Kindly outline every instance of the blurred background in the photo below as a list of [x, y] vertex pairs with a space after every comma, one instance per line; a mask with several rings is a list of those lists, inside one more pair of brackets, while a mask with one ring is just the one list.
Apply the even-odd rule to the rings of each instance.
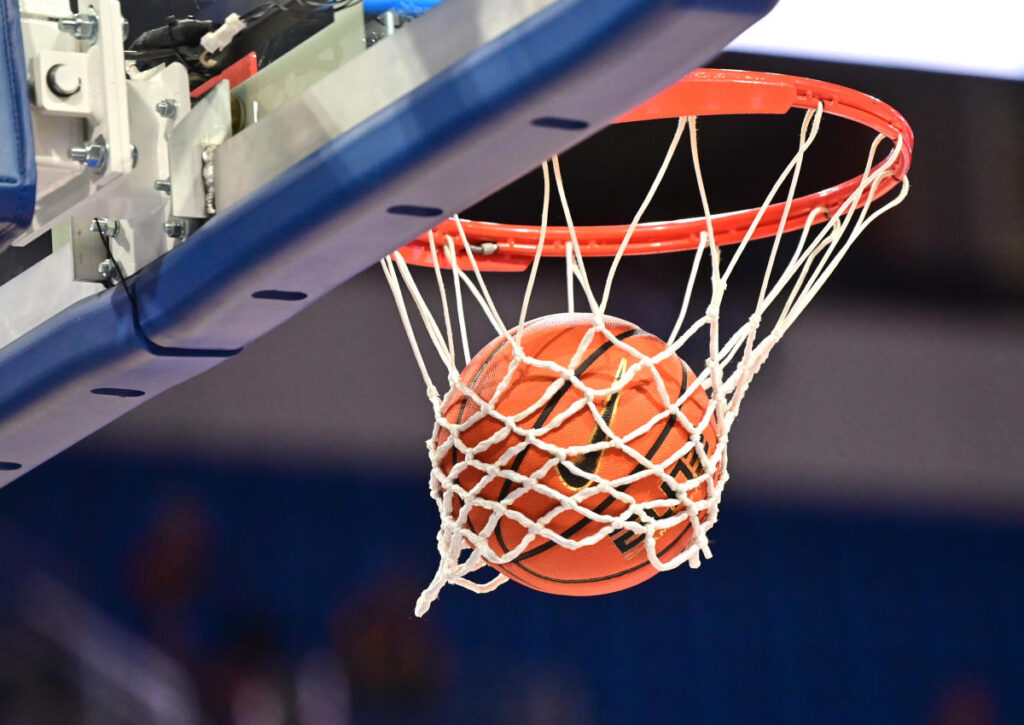
[[[908, 201], [868, 229], [825, 290], [779, 346], [751, 389], [731, 438], [731, 478], [712, 539], [714, 557], [699, 568], [662, 574], [633, 590], [598, 598], [556, 598], [510, 584], [485, 597], [447, 588], [424, 621], [412, 617], [413, 602], [436, 568], [436, 510], [428, 494], [425, 446], [433, 424], [421, 381], [381, 272], [371, 268], [223, 365], [155, 399], [0, 492], [0, 721], [3, 725], [98, 724], [348, 725], [354, 723], [594, 724], [662, 720], [685, 723], [903, 723], [977, 725], [1024, 723], [1024, 446], [1024, 389], [1019, 378], [1024, 351], [1024, 46], [1006, 34], [1024, 23], [1018, 3], [977, 2], [956, 12], [942, 3], [900, 3], [901, 15], [884, 22], [888, 6], [868, 1], [833, 15], [799, 0], [783, 0], [775, 14], [710, 65], [792, 73], [848, 85], [884, 99], [906, 114], [917, 135]], [[653, 123], [607, 130], [564, 157], [568, 193], [581, 223], [629, 219], [661, 158], [673, 127]], [[712, 211], [757, 203], [793, 150], [800, 118], [710, 120], [701, 129]], [[633, 260], [621, 273], [611, 311], [662, 335], [672, 326], [687, 258]], [[843, 181], [863, 164], [866, 137], [842, 122], [829, 127], [808, 159], [807, 188]], [[528, 176], [466, 214], [536, 223], [542, 197], [536, 176]], [[133, 34], [188, 11], [214, 17], [251, 4], [125, 1]], [[683, 156], [649, 218], [690, 214], [696, 207]], [[557, 307], [563, 293], [560, 267], [541, 277], [537, 311]], [[498, 299], [515, 306], [525, 280], [512, 275], [493, 280]], [[846, 26], [872, 40], [844, 44]], [[831, 38], [817, 47], [798, 47], [799, 38]]]

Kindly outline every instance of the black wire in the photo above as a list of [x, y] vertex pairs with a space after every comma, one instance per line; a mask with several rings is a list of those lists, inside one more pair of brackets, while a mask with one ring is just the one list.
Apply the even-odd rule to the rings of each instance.
[[[220, 63], [227, 55], [227, 48], [212, 57], [218, 62], [212, 67], [203, 63], [203, 52], [197, 38], [190, 35], [187, 39], [182, 37], [176, 18], [170, 17], [166, 22], [164, 39], [158, 46], [137, 47], [146, 34], [139, 37], [125, 53], [126, 58], [145, 64], [150, 64], [175, 60], [187, 67], [191, 78], [196, 84], [214, 76], [220, 69]], [[322, 0], [269, 0], [240, 15], [246, 26], [242, 33], [252, 29], [270, 19], [284, 13], [305, 21], [318, 20], [324, 12], [333, 14], [358, 5], [361, 0], [339, 0], [335, 2], [326, 2]], [[203, 21], [210, 23], [210, 28], [221, 27], [212, 21]]]
[[99, 218], [97, 217], [93, 219], [95, 224], [108, 258], [116, 270], [118, 279], [111, 286], [120, 282], [124, 288], [133, 309], [136, 309], [136, 300], [134, 292], [130, 285], [127, 284], [127, 278], [122, 267], [114, 256], [109, 238], [104, 230]]
[[[140, 311], [135, 293], [131, 285], [127, 284], [127, 278], [122, 267], [113, 256], [109, 238], [103, 230], [99, 218], [94, 218], [98, 232], [109, 259], [117, 272], [118, 280], [123, 286], [131, 307], [132, 323], [138, 335], [148, 350], [153, 354], [168, 357], [188, 357], [223, 358], [232, 357], [240, 352], [242, 348], [230, 349], [202, 349], [169, 347], [161, 345], [149, 338], [142, 326]], [[107, 289], [112, 288], [115, 284], [110, 284]]]
[[170, 16], [163, 26], [141, 34], [132, 44], [125, 54], [127, 58], [148, 66], [157, 63], [175, 60], [183, 64], [189, 71], [190, 80], [201, 81], [213, 76], [217, 69], [208, 67], [201, 62], [202, 49], [199, 44], [200, 36], [218, 26], [214, 21], [202, 21], [191, 17], [177, 18]]

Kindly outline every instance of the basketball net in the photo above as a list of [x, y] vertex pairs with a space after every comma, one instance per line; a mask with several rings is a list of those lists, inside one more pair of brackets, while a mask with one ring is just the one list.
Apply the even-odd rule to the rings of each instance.
[[[861, 181], [840, 205], [811, 211], [801, 231], [783, 235], [805, 156], [817, 136], [824, 112], [821, 103], [804, 114], [795, 155], [775, 181], [744, 237], [733, 248], [716, 245], [711, 208], [701, 172], [695, 116], [680, 118], [664, 160], [617, 250], [601, 287], [586, 274], [585, 254], [575, 234], [558, 157], [543, 165], [544, 191], [539, 239], [515, 325], [509, 328], [489, 291], [476, 257], [488, 251], [467, 241], [460, 219], [454, 218], [457, 234], [429, 235], [433, 270], [430, 301], [421, 290], [401, 249], [381, 262], [424, 382], [436, 421], [428, 449], [432, 467], [429, 488], [442, 520], [436, 542], [441, 562], [432, 581], [417, 600], [415, 614], [422, 617], [447, 583], [480, 593], [490, 592], [509, 579], [500, 572], [488, 578], [480, 571], [488, 564], [510, 564], [529, 547], [548, 540], [573, 551], [625, 531], [643, 540], [646, 560], [660, 572], [688, 563], [694, 568], [711, 555], [707, 533], [717, 521], [722, 490], [728, 481], [727, 454], [729, 434], [749, 385], [779, 340], [796, 321], [867, 226], [904, 199], [910, 186], [905, 177], [886, 202], [875, 204], [878, 186], [891, 177], [903, 137], [898, 137], [888, 162], [874, 166], [884, 135], [872, 142]], [[664, 352], [649, 358], [605, 330], [604, 324], [614, 279], [638, 227], [684, 137], [688, 140], [706, 227], [689, 261], [689, 270], [679, 287], [682, 301]], [[591, 389], [574, 374], [576, 358], [566, 366], [528, 356], [519, 343], [542, 259], [553, 183], [570, 232], [563, 262], [568, 312], [590, 312], [594, 324], [579, 345], [578, 359], [598, 335], [639, 359], [607, 389]], [[782, 222], [772, 240], [754, 309], [736, 330], [723, 329], [721, 307], [727, 287], [766, 211], [778, 199], [785, 199]], [[489, 401], [481, 398], [460, 379], [460, 370], [472, 357], [467, 331], [467, 313], [477, 307], [492, 328], [512, 346], [514, 360]], [[664, 408], [637, 430], [617, 436], [603, 420], [599, 402], [628, 387], [642, 368], [656, 379]], [[657, 365], [699, 334], [708, 338], [707, 356], [692, 385], [678, 399], [666, 392]], [[518, 365], [541, 367], [559, 376], [533, 405], [511, 417], [495, 409]], [[671, 416], [676, 417], [690, 436], [685, 445], [654, 463], [628, 444]], [[606, 440], [562, 449], [545, 440], [543, 435], [586, 408]], [[635, 475], [610, 481], [576, 466], [582, 455], [617, 448], [637, 462]], [[566, 382], [583, 393], [577, 401], [542, 428], [531, 428], [528, 422]], [[669, 558], [661, 559], [655, 546], [660, 534], [688, 521], [694, 533], [688, 546]], [[568, 496], [545, 485], [542, 478], [557, 464], [594, 482]], [[598, 524], [597, 531], [583, 538], [567, 538], [547, 525], [567, 510]], [[501, 518], [510, 517], [527, 530], [519, 544], [507, 551], [494, 550], [489, 541]], [[664, 482], [672, 497], [639, 503], [630, 496], [628, 483], [653, 474]], [[532, 490], [550, 497], [551, 511], [535, 521], [514, 509], [515, 500]], [[545, 451], [551, 461], [527, 476], [509, 464], [527, 445]], [[444, 417], [445, 400], [456, 393], [474, 401], [480, 411], [456, 424]], [[447, 377], [433, 381], [409, 309], [424, 323], [421, 332], [439, 357]], [[459, 436], [486, 415], [502, 425], [498, 433], [475, 445], [467, 445]], [[701, 421], [691, 422], [679, 410], [700, 385], [711, 401]], [[586, 503], [593, 496], [611, 497], [625, 505], [617, 515], [595, 512]], [[668, 473], [678, 461], [695, 455], [699, 461], [694, 478], [681, 481]], [[503, 479], [514, 483], [505, 499], [496, 502], [479, 496], [489, 483]], [[489, 510], [487, 525], [477, 532], [466, 523], [472, 508]], [[709, 455], [701, 444], [701, 435], [710, 424], [717, 430], [717, 444]], [[710, 275], [710, 298], [699, 302], [696, 281], [700, 275]], [[483, 473], [468, 489], [460, 483], [460, 475], [472, 467]], [[500, 455], [484, 463], [479, 456], [494, 445]], [[707, 494], [693, 501], [688, 493], [704, 485]], [[455, 260], [462, 249], [469, 263], [464, 270]], [[453, 448], [460, 460], [451, 466]]]

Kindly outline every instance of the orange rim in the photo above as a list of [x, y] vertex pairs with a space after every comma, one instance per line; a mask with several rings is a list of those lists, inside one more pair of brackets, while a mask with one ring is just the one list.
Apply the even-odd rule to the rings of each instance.
[[[699, 69], [615, 121], [620, 123], [691, 116], [751, 114], [782, 114], [794, 109], [814, 110], [820, 102], [825, 113], [865, 125], [895, 143], [890, 154], [870, 170], [872, 174], [891, 163], [891, 167], [872, 192], [861, 195], [856, 209], [886, 194], [902, 182], [911, 164], [914, 133], [903, 116], [888, 104], [861, 92], [838, 85], [794, 76], [743, 71]], [[490, 271], [519, 271], [528, 268], [535, 256], [541, 227], [537, 226], [462, 220], [462, 226], [479, 269]], [[751, 239], [775, 236], [785, 216], [785, 232], [803, 228], [811, 214], [825, 210], [822, 221], [832, 216], [864, 179], [859, 175], [833, 187], [794, 199], [786, 216], [784, 200], [767, 206]], [[708, 221], [702, 216], [688, 219], [638, 224], [625, 253], [635, 255], [683, 251], [697, 248]], [[583, 256], [615, 256], [630, 225], [574, 226]], [[760, 210], [755, 208], [714, 215], [710, 218], [717, 245], [734, 244], [745, 238]], [[435, 262], [426, 233], [399, 250], [408, 263], [430, 266]], [[548, 226], [542, 256], [563, 256], [571, 235], [567, 227]], [[456, 222], [448, 220], [433, 229], [438, 241], [453, 237], [460, 266], [470, 267]]]

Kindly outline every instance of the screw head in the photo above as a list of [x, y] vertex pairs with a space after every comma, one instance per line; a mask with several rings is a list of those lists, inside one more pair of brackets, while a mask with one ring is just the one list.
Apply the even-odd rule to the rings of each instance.
[[62, 18], [57, 21], [57, 26], [60, 31], [73, 35], [76, 39], [83, 40], [94, 40], [98, 32], [98, 18], [93, 14], [83, 14], [79, 13], [69, 18]]
[[162, 117], [172, 119], [176, 117], [178, 109], [178, 103], [173, 99], [161, 99], [155, 106], [156, 112]]
[[99, 218], [94, 218], [90, 223], [90, 231], [101, 233], [109, 238], [116, 237], [120, 229], [119, 221], [115, 219]]
[[182, 220], [173, 218], [164, 223], [164, 231], [167, 237], [177, 239], [182, 239], [185, 235], [185, 227]]
[[78, 161], [87, 167], [92, 169], [97, 173], [102, 173], [106, 166], [108, 153], [108, 149], [105, 139], [100, 135], [96, 140], [82, 147], [73, 147], [69, 149], [69, 157], [74, 160]]
[[97, 271], [100, 276], [105, 280], [109, 280], [115, 277], [117, 270], [113, 260], [108, 258], [101, 261], [98, 266]]
[[106, 147], [98, 144], [90, 144], [87, 148], [86, 158], [84, 163], [88, 168], [97, 169], [105, 165], [106, 157]]
[[105, 160], [105, 150], [101, 147], [95, 144], [91, 144], [83, 147], [71, 147], [68, 152], [70, 158], [77, 161], [90, 168], [96, 168], [100, 166], [101, 162]]

